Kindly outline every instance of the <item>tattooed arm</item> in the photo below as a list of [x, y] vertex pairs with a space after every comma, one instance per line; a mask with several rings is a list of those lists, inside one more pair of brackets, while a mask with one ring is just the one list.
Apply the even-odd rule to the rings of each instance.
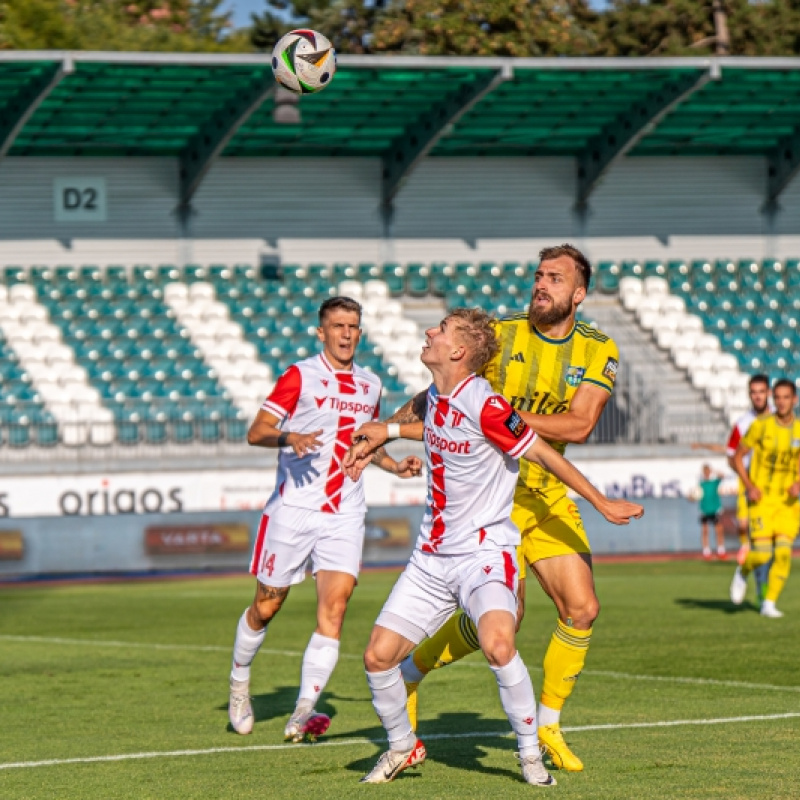
[[346, 472], [355, 481], [371, 461], [382, 468], [386, 458], [390, 458], [381, 446], [388, 440], [387, 425], [391, 423], [400, 424], [400, 438], [421, 441], [423, 437], [423, 422], [425, 414], [427, 392], [421, 392], [406, 403], [384, 422], [373, 422], [367, 423], [354, 432], [352, 445], [345, 456], [343, 463]]

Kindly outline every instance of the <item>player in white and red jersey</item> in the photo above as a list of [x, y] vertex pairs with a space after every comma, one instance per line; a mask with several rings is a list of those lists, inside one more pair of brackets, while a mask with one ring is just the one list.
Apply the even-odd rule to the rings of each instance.
[[[726, 453], [729, 466], [735, 470], [733, 459], [739, 444], [756, 418], [769, 412], [769, 379], [764, 373], [751, 376], [749, 383], [749, 395], [752, 408], [738, 419], [732, 429], [726, 445]], [[750, 549], [749, 526], [749, 508], [744, 485], [740, 480], [736, 514], [740, 543], [737, 560], [741, 566], [744, 562]], [[758, 597], [761, 601], [762, 588], [766, 585], [769, 568], [769, 564], [758, 567], [754, 572]], [[749, 470], [751, 454], [745, 457], [745, 468]]]
[[[477, 309], [456, 309], [436, 328], [428, 329], [421, 357], [435, 379], [428, 391], [423, 433], [428, 467], [427, 507], [414, 553], [377, 619], [363, 660], [376, 711], [387, 732], [390, 748], [361, 782], [384, 783], [425, 759], [426, 749], [413, 732], [406, 708], [406, 692], [399, 664], [421, 640], [433, 634], [460, 606], [476, 624], [480, 646], [496, 677], [502, 705], [516, 734], [525, 781], [545, 787], [556, 782], [544, 767], [538, 743], [535, 697], [529, 674], [515, 646], [518, 573], [516, 554], [521, 535], [510, 519], [520, 457], [540, 465], [588, 500], [613, 523], [624, 524], [644, 513], [640, 504], [606, 499], [586, 478], [526, 425], [517, 412], [477, 374], [499, 347], [488, 315]], [[398, 434], [414, 437], [413, 426], [401, 425]], [[358, 475], [356, 465], [349, 474]]]
[[[326, 715], [316, 713], [314, 707], [337, 662], [343, 618], [359, 572], [365, 528], [366, 505], [361, 481], [354, 481], [343, 472], [342, 461], [357, 426], [378, 417], [381, 389], [379, 377], [354, 365], [354, 354], [360, 338], [361, 306], [350, 298], [338, 297], [327, 299], [320, 307], [318, 337], [323, 344], [323, 353], [289, 366], [265, 400], [248, 433], [249, 445], [280, 448], [275, 490], [265, 506], [259, 527], [250, 569], [257, 579], [256, 597], [239, 620], [234, 646], [229, 709], [230, 724], [237, 733], [251, 733], [254, 721], [249, 695], [250, 666], [265, 637], [268, 625], [280, 609], [292, 585], [304, 580], [307, 563], [311, 563], [317, 590], [317, 625], [304, 654], [298, 702], [285, 730], [285, 737], [295, 742], [324, 733], [330, 721]], [[399, 463], [387, 456], [377, 464], [383, 469], [404, 478], [420, 474], [421, 460], [410, 456]]]

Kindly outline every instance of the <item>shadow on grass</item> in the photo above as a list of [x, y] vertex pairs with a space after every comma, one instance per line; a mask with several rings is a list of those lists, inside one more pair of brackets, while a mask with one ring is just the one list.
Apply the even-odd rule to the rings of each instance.
[[[267, 693], [252, 696], [251, 701], [256, 724], [261, 723], [277, 718], [284, 718], [288, 721], [289, 717], [294, 710], [298, 695], [299, 687], [295, 685], [278, 687]], [[340, 699], [347, 702], [353, 698], [346, 697], [339, 698], [335, 695], [325, 693], [315, 707], [317, 711], [326, 714], [332, 718], [336, 717], [336, 708], [332, 701]], [[228, 712], [228, 702], [216, 708], [221, 711]], [[228, 723], [227, 730], [232, 733], [233, 727]]]
[[[427, 756], [426, 761], [439, 763], [452, 768], [481, 773], [521, 779], [521, 773], [516, 769], [512, 753], [517, 747], [515, 738], [468, 736], [457, 738], [459, 734], [484, 732], [494, 734], [509, 727], [506, 719], [486, 719], [476, 713], [442, 713], [434, 720], [425, 720], [420, 724], [419, 737], [426, 744]], [[374, 755], [352, 761], [346, 767], [349, 771], [365, 774], [373, 768], [380, 754], [388, 745], [382, 744]], [[500, 749], [508, 752], [509, 769], [484, 765], [483, 760], [491, 749]], [[385, 739], [385, 733], [382, 728], [370, 728], [351, 732], [348, 736], [362, 736], [372, 739]], [[419, 777], [420, 773], [415, 770], [404, 773], [399, 779], [410, 777]], [[426, 738], [426, 732], [436, 737], [451, 734], [453, 738]]]
[[720, 599], [676, 598], [675, 603], [684, 608], [695, 608], [712, 611], [721, 612], [729, 615], [753, 611], [758, 612], [759, 608], [749, 601], [746, 601], [739, 605], [733, 604], [730, 600]]

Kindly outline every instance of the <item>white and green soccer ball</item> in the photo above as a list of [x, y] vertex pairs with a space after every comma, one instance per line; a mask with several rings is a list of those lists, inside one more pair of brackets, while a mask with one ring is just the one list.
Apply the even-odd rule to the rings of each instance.
[[331, 81], [336, 69], [335, 51], [330, 41], [320, 33], [309, 29], [296, 29], [284, 35], [275, 46], [272, 53], [272, 69], [278, 84], [297, 94], [315, 93], [326, 87]]

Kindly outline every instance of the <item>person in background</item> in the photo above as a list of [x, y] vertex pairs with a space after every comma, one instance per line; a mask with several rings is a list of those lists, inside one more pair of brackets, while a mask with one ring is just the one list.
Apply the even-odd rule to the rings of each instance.
[[719, 487], [723, 477], [721, 473], [713, 473], [709, 464], [704, 464], [702, 468], [702, 478], [700, 482], [700, 489], [701, 493], [699, 501], [703, 558], [707, 560], [712, 559], [712, 552], [709, 539], [709, 526], [713, 527], [717, 557], [722, 560], [727, 557], [722, 526], [720, 522], [721, 502], [719, 492]]

